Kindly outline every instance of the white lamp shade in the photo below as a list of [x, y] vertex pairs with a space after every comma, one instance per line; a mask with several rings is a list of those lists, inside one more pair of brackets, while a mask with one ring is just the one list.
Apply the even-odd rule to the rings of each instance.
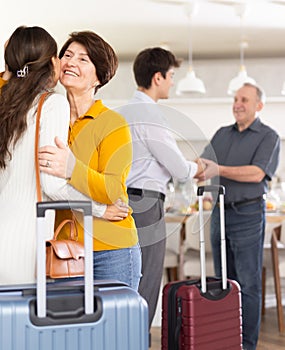
[[241, 66], [240, 70], [237, 76], [232, 79], [229, 84], [228, 90], [228, 94], [231, 95], [233, 95], [239, 88], [243, 86], [244, 83], [247, 83], [256, 84], [256, 81], [252, 78], [248, 76], [246, 71], [245, 66]]
[[186, 77], [180, 80], [177, 85], [176, 93], [177, 95], [181, 95], [196, 92], [203, 93], [207, 92], [206, 91], [204, 84], [202, 80], [196, 77], [195, 73], [192, 69], [187, 73]]

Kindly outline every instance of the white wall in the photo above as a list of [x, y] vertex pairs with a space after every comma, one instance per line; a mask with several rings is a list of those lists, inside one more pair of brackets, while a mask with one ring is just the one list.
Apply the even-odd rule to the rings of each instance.
[[[227, 86], [231, 78], [235, 76], [239, 69], [239, 60], [205, 60], [194, 62], [195, 66], [196, 75], [204, 81], [207, 91], [205, 95], [192, 95], [186, 98], [176, 96], [175, 91], [175, 85], [171, 90], [169, 100], [160, 101], [160, 103], [181, 112], [185, 116], [177, 120], [176, 115], [172, 116], [170, 110], [168, 114], [171, 123], [175, 125], [178, 129], [188, 130], [184, 137], [191, 139], [200, 139], [202, 136], [191, 133], [191, 128], [185, 128], [184, 123], [189, 122], [188, 118], [201, 129], [207, 138], [210, 138], [215, 130], [220, 126], [232, 122], [233, 118], [231, 110], [232, 102], [232, 98], [227, 95]], [[246, 60], [247, 73], [266, 91], [267, 101], [261, 115], [263, 121], [271, 126], [278, 131], [281, 137], [285, 139], [285, 124], [283, 121], [283, 116], [285, 109], [285, 97], [281, 95], [282, 84], [285, 79], [285, 59], [279, 58], [259, 58]], [[113, 107], [126, 103], [133, 93], [136, 86], [132, 71], [132, 62], [120, 62], [117, 74], [110, 83], [99, 91], [98, 97], [103, 98], [107, 104]], [[187, 63], [185, 62], [180, 68], [176, 70], [175, 83], [187, 73]]]
[[[171, 127], [174, 131], [177, 138], [185, 139], [178, 143], [187, 157], [191, 159], [200, 152], [205, 144], [219, 127], [234, 122], [231, 109], [233, 99], [226, 94], [229, 81], [239, 72], [239, 60], [208, 60], [194, 61], [195, 74], [204, 81], [207, 91], [203, 96], [196, 94], [188, 98], [177, 97], [175, 93], [175, 85], [172, 89], [168, 100], [160, 101], [164, 108]], [[285, 149], [285, 125], [284, 121], [285, 105], [285, 97], [281, 95], [282, 84], [285, 79], [285, 59], [279, 58], [258, 58], [245, 60], [248, 75], [255, 79], [260, 86], [265, 90], [267, 98], [265, 106], [261, 114], [262, 121], [274, 128], [279, 134], [282, 140], [280, 163], [277, 173], [285, 182], [285, 158], [283, 154]], [[132, 62], [120, 62], [117, 73], [113, 80], [98, 93], [98, 98], [102, 98], [109, 107], [116, 107], [122, 105], [131, 97], [136, 86], [132, 70]], [[184, 77], [188, 69], [187, 62], [184, 62], [180, 68], [176, 70], [175, 82]]]
[[[227, 97], [227, 89], [229, 81], [239, 72], [239, 59], [212, 59], [210, 60], [194, 60], [194, 68], [197, 76], [204, 81], [207, 91], [204, 97], [208, 98]], [[255, 79], [258, 84], [262, 86], [269, 97], [273, 97], [280, 96], [282, 85], [285, 80], [285, 58], [253, 58], [245, 59], [245, 63], [248, 75]], [[108, 99], [127, 99], [130, 95], [135, 87], [135, 83], [132, 71], [132, 62], [128, 61], [121, 61], [116, 75], [106, 87], [102, 88], [102, 94]], [[177, 69], [175, 75], [175, 82], [186, 75], [188, 67], [187, 62], [183, 62], [180, 68]], [[175, 97], [175, 86], [171, 93], [171, 98]]]
[[[173, 89], [169, 100], [161, 101], [163, 105], [172, 128], [175, 132], [176, 137], [181, 139], [177, 141], [180, 148], [188, 159], [193, 159], [200, 154], [210, 138], [219, 127], [234, 122], [231, 109], [233, 99], [226, 94], [228, 82], [236, 75], [239, 69], [239, 60], [206, 60], [194, 62], [196, 75], [204, 81], [207, 91], [206, 95], [202, 97], [196, 96], [187, 99], [175, 97], [175, 86]], [[285, 106], [285, 97], [281, 96], [282, 85], [285, 80], [285, 59], [278, 58], [272, 59], [259, 59], [246, 60], [247, 74], [255, 79], [265, 91], [268, 98], [265, 106], [261, 114], [261, 119], [266, 123], [277, 130], [282, 139], [280, 163], [276, 174], [285, 182], [285, 124], [284, 120]], [[116, 107], [127, 102], [136, 87], [133, 76], [131, 62], [121, 62], [117, 73], [113, 80], [98, 94], [109, 107]], [[266, 306], [275, 306], [271, 259], [269, 250], [265, 248], [264, 265], [267, 269], [266, 288]], [[176, 82], [186, 74], [187, 67], [185, 63], [176, 73], [175, 78]], [[154, 323], [159, 319], [159, 308]], [[268, 234], [272, 227], [267, 227]]]

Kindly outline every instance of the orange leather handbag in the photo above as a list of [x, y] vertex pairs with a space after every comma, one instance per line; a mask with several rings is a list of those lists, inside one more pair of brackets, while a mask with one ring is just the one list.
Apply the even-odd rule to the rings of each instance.
[[[77, 241], [77, 231], [76, 226], [73, 220], [65, 220], [60, 223], [55, 232], [53, 239], [46, 242], [46, 275], [51, 278], [55, 278], [76, 277], [84, 275], [84, 245], [80, 242]], [[68, 224], [70, 225], [70, 234], [69, 239], [62, 240], [58, 240], [57, 237], [60, 232], [63, 226]]]

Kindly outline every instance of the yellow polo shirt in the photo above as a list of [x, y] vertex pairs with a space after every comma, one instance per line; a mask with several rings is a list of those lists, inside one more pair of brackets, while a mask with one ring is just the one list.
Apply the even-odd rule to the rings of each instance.
[[[76, 164], [71, 178], [69, 182], [76, 189], [100, 203], [110, 204], [115, 202], [119, 198], [127, 202], [128, 198], [126, 190], [126, 181], [130, 168], [132, 160], [132, 151], [131, 136], [128, 125], [124, 118], [117, 113], [109, 109], [102, 104], [101, 100], [97, 100], [85, 115], [81, 116], [69, 129], [69, 145], [76, 158]], [[93, 250], [98, 251], [125, 248], [130, 247], [138, 243], [138, 239], [137, 232], [133, 218], [130, 211], [128, 217], [121, 221], [113, 222], [98, 218], [93, 217]], [[71, 211], [57, 211], [56, 218], [55, 228], [65, 218], [74, 218], [77, 222], [78, 236], [80, 241], [83, 241], [83, 215], [79, 212], [74, 212], [72, 216]], [[59, 237], [64, 238], [69, 235], [68, 226], [61, 231]], [[2, 78], [2, 73], [0, 73], [0, 89], [8, 82]]]
[[[130, 130], [126, 120], [119, 114], [109, 109], [103, 105], [101, 100], [96, 100], [86, 114], [78, 118], [73, 125], [70, 125], [69, 136], [69, 146], [76, 158], [76, 163], [71, 177], [69, 183], [79, 191], [98, 202], [108, 204], [114, 203], [119, 197], [127, 203], [128, 199], [126, 185], [126, 181], [132, 162], [132, 147]], [[134, 220], [130, 212], [127, 218], [121, 221], [113, 222], [98, 218], [93, 217], [93, 232], [94, 242], [93, 249], [97, 251], [124, 248], [133, 246], [138, 242], [138, 238]], [[75, 217], [78, 222], [79, 236], [79, 240], [83, 242], [83, 218], [81, 213], [75, 212]], [[71, 213], [59, 211], [57, 214], [57, 222], [60, 222], [63, 218], [70, 217]]]

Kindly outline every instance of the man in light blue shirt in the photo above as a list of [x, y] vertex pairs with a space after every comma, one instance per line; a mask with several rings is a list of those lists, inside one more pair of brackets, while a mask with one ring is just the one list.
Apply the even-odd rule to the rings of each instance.
[[173, 84], [174, 68], [179, 67], [180, 63], [170, 51], [158, 47], [146, 49], [139, 53], [134, 62], [133, 68], [136, 81], [138, 87], [128, 105], [122, 107], [118, 110], [126, 119], [130, 126], [133, 144], [133, 162], [127, 181], [129, 199], [138, 231], [142, 255], [142, 277], [140, 282], [139, 291], [149, 304], [149, 326], [150, 328], [155, 313], [162, 277], [166, 238], [166, 233], [164, 215], [164, 202], [167, 184], [171, 178], [175, 178], [182, 182], [192, 178], [203, 169], [200, 163], [187, 161], [178, 147], [162, 111], [157, 103], [159, 99], [168, 99], [169, 91]]

